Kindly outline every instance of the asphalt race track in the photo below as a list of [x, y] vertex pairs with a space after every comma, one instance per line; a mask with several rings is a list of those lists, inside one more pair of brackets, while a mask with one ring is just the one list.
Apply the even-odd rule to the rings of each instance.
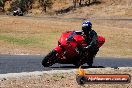
[[[70, 64], [55, 64], [51, 67], [43, 67], [41, 64], [41, 62], [44, 56], [36, 55], [0, 55], [0, 74], [13, 73], [27, 72], [40, 71], [58, 70], [62, 70], [75, 69], [74, 65]], [[121, 67], [132, 67], [132, 58], [123, 58], [105, 57], [107, 58], [103, 57], [96, 57], [94, 61], [94, 68], [98, 67], [102, 68], [107, 67], [114, 67], [112, 68]], [[83, 64], [83, 68], [89, 68], [86, 63], [84, 66]]]

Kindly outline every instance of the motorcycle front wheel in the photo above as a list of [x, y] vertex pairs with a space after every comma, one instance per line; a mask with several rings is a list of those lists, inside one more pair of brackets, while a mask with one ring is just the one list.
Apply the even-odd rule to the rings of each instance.
[[42, 61], [42, 65], [45, 67], [47, 67], [51, 66], [55, 63], [56, 57], [57, 52], [54, 50], [53, 50], [47, 55], [46, 55]]

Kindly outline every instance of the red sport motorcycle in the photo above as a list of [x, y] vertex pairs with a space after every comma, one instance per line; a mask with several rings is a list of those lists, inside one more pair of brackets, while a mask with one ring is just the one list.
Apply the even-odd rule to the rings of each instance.
[[[78, 66], [82, 65], [86, 63], [87, 63], [87, 65], [89, 60], [87, 58], [88, 54], [87, 50], [86, 52], [81, 52], [80, 48], [79, 47], [87, 46], [87, 45], [84, 38], [81, 34], [81, 32], [79, 33], [78, 31], [78, 33], [74, 31], [68, 31], [70, 32], [66, 32], [62, 33], [62, 34], [58, 41], [58, 46], [51, 51], [48, 55], [46, 55], [42, 61], [42, 65], [45, 67], [47, 67], [51, 66], [56, 63], [67, 64], [73, 64], [78, 67]], [[100, 47], [104, 44], [105, 40], [105, 38], [101, 36], [98, 36], [99, 46]]]

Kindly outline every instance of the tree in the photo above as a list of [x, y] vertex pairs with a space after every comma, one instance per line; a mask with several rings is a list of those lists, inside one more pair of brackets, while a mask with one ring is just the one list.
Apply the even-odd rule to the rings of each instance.
[[89, 0], [89, 6], [91, 2], [90, 0]]
[[52, 0], [40, 0], [40, 3], [43, 8], [43, 11], [46, 12], [47, 12], [47, 8], [52, 8], [53, 3]]
[[2, 6], [4, 1], [2, 0], [0, 0], [0, 6]]
[[74, 9], [75, 7], [76, 9], [77, 4], [77, 0], [73, 0]]
[[5, 0], [0, 0], [0, 8], [1, 6], [4, 12], [4, 8]]
[[79, 6], [83, 5], [82, 4], [82, 0], [79, 1]]
[[25, 12], [26, 11], [27, 11], [32, 8], [32, 6], [33, 0], [20, 0], [19, 3], [20, 8]]
[[25, 12], [29, 10], [30, 9], [31, 9], [33, 1], [34, 0], [16, 0], [12, 2], [11, 6], [11, 10], [13, 10], [17, 8], [17, 7], [21, 8], [22, 11]]
[[76, 9], [77, 5], [81, 6], [82, 5], [82, 1], [85, 1], [83, 0], [73, 0], [74, 9], [75, 7]]
[[91, 1], [92, 0], [88, 0], [85, 2], [85, 5], [88, 5], [86, 6], [90, 5]]

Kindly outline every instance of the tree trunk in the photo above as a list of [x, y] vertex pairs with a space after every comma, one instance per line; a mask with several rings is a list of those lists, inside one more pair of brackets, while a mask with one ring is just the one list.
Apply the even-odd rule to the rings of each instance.
[[89, 0], [89, 6], [91, 2], [90, 0]]
[[44, 12], [46, 13], [47, 12], [47, 8], [45, 4], [44, 6]]
[[82, 0], [79, 1], [79, 6], [83, 5], [82, 4]]
[[77, 0], [73, 0], [74, 8], [76, 8], [77, 4]]

